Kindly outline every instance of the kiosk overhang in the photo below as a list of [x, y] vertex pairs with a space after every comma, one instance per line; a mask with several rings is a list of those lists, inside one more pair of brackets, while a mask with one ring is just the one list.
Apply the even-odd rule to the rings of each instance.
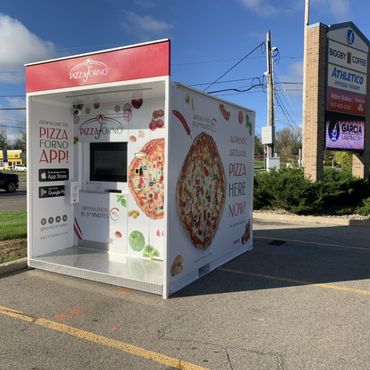
[[91, 85], [114, 82], [134, 80], [155, 77], [170, 76], [170, 40], [161, 41], [124, 48], [110, 50], [97, 53], [83, 55], [40, 63], [26, 65], [26, 92], [29, 93], [33, 92]]

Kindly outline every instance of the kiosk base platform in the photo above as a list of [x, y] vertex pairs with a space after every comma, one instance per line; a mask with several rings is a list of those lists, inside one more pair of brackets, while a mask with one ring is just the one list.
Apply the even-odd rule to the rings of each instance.
[[29, 259], [29, 266], [49, 271], [110, 284], [144, 291], [156, 294], [162, 294], [163, 266], [163, 262], [154, 260], [145, 260], [138, 258], [114, 254], [90, 248], [80, 247], [71, 247]]

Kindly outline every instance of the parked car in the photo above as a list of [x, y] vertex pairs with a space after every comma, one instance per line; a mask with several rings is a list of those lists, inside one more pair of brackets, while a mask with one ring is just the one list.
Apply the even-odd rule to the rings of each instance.
[[18, 164], [14, 166], [14, 170], [16, 171], [25, 172], [27, 171], [27, 169], [26, 165], [22, 164]]
[[7, 191], [8, 192], [15, 192], [16, 190], [19, 186], [19, 178], [17, 174], [12, 174], [8, 173], [0, 172], [0, 189], [3, 189]]

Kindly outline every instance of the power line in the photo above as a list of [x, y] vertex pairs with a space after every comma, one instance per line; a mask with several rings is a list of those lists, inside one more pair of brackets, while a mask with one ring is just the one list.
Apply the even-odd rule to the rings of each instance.
[[260, 87], [263, 86], [262, 83], [257, 83], [259, 84], [253, 84], [247, 88], [246, 89], [234, 88], [223, 89], [209, 92], [209, 94], [213, 94], [223, 92], [230, 91], [234, 91], [240, 93], [242, 93], [247, 92], [256, 87]]
[[[213, 84], [219, 84], [235, 82], [248, 81], [260, 78], [258, 77], [252, 77], [248, 78], [244, 78], [229, 80], [220, 81]], [[190, 84], [190, 86], [197, 86], [208, 85], [212, 83], [213, 82], [204, 82], [206, 83], [202, 83]]]
[[[292, 105], [289, 96], [286, 92], [284, 88], [282, 91], [283, 91], [282, 95], [284, 98], [290, 111], [291, 112], [294, 119], [294, 121], [298, 121], [298, 120], [292, 107]], [[280, 80], [280, 74], [277, 68], [275, 70], [275, 73], [276, 71], [275, 78], [278, 80]]]
[[278, 106], [281, 110], [291, 128], [295, 129], [299, 129], [299, 126], [295, 123], [290, 114], [286, 109], [279, 95], [280, 94], [276, 94], [276, 101]]
[[242, 58], [225, 72], [218, 78], [216, 80], [203, 90], [203, 92], [205, 92], [212, 86], [228, 73], [243, 61], [255, 51], [263, 45], [264, 45], [264, 42], [263, 42], [258, 45], [246, 55]]
[[[186, 62], [180, 63], [172, 63], [172, 66], [182, 66], [200, 64], [220, 63], [232, 61], [239, 60], [239, 58], [229, 58], [227, 59], [215, 59], [199, 61]], [[302, 59], [302, 57], [296, 56], [280, 56], [280, 59]], [[262, 56], [254, 56], [256, 57], [251, 57], [251, 59], [258, 59], [265, 58]]]
[[7, 123], [11, 122], [12, 123], [25, 124], [27, 123], [23, 120], [18, 120], [9, 118], [3, 119], [1, 117], [0, 122], [5, 123], [3, 122]]
[[21, 95], [0, 95], [0, 98], [5, 98], [20, 97], [25, 97], [25, 94]]
[[17, 129], [26, 129], [26, 127], [22, 126], [24, 127], [20, 126], [16, 126], [8, 125], [0, 124], [0, 127], [12, 128]]
[[26, 107], [18, 107], [16, 108], [0, 108], [0, 111], [9, 111], [22, 110], [26, 110]]
[[24, 74], [24, 71], [16, 70], [12, 70], [14, 71], [0, 71], [0, 74]]
[[303, 85], [303, 82], [299, 82], [287, 81], [279, 81], [281, 82], [276, 82], [275, 85], [278, 85], [276, 84], [281, 85], [279, 84], [284, 85]]
[[294, 119], [292, 117], [286, 108], [281, 98], [279, 93], [276, 93], [275, 95], [277, 104], [280, 108], [286, 119], [293, 125], [295, 125]]
[[286, 89], [282, 88], [284, 89], [274, 89], [278, 91], [293, 92], [301, 92], [303, 91], [302, 87], [301, 89]]
[[266, 94], [266, 91], [264, 90], [250, 90], [252, 91], [248, 91], [243, 93], [234, 92], [236, 93], [217, 94], [219, 95], [216, 95], [220, 97], [223, 96], [231, 96], [245, 94], [249, 94], [262, 93]]

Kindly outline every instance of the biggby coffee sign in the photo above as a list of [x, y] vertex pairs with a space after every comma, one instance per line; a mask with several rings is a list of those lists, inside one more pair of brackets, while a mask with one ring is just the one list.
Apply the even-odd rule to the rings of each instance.
[[332, 40], [328, 40], [328, 62], [342, 67], [347, 68], [366, 74], [367, 72], [367, 54], [358, 50], [352, 48], [339, 43]]

